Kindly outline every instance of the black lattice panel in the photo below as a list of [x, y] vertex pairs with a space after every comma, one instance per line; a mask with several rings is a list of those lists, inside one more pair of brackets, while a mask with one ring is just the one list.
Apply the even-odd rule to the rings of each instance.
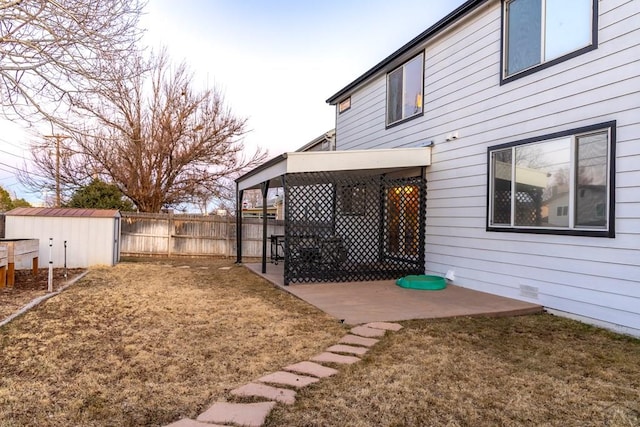
[[287, 254], [285, 264], [285, 283], [309, 282], [381, 280], [396, 278], [409, 274], [421, 274], [424, 270], [424, 241], [426, 182], [419, 178], [392, 180], [380, 175], [359, 175], [347, 172], [335, 173], [288, 174], [285, 180], [285, 250]]

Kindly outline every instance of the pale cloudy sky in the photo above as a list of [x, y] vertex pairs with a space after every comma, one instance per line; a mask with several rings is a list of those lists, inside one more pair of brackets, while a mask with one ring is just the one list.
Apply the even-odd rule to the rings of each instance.
[[[326, 104], [325, 100], [460, 5], [464, 0], [327, 0], [323, 1], [283, 0], [150, 0], [141, 24], [147, 30], [144, 41], [154, 48], [166, 45], [174, 62], [185, 60], [195, 74], [197, 83], [221, 88], [228, 104], [236, 114], [247, 118], [250, 131], [244, 139], [248, 150], [258, 146], [268, 149], [270, 157], [286, 151], [292, 151], [334, 127], [334, 108]], [[12, 167], [22, 163], [29, 137], [22, 132], [20, 124], [0, 123], [0, 185], [21, 197], [37, 203], [41, 195], [28, 193], [20, 187], [12, 172]]]

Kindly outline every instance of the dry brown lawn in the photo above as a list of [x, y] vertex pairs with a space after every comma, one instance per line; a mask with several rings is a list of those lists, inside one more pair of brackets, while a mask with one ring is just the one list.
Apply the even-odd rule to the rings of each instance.
[[[0, 329], [0, 426], [147, 426], [168, 424], [185, 416], [195, 417], [214, 401], [227, 398], [227, 391], [288, 364], [307, 359], [338, 340], [344, 333], [344, 328], [335, 320], [303, 302], [271, 286], [242, 267], [236, 267], [229, 261], [195, 260], [161, 260], [148, 263], [123, 263], [115, 267], [93, 269], [75, 285]], [[219, 270], [223, 266], [230, 266], [231, 270]]]
[[405, 328], [397, 333], [389, 334], [366, 355], [364, 361], [341, 371], [338, 375], [300, 393], [294, 407], [276, 407], [267, 426], [587, 426], [640, 426], [640, 341], [614, 334], [570, 320], [544, 314], [511, 318], [464, 318], [435, 321], [402, 322]]
[[[338, 341], [347, 329], [331, 318], [228, 261], [196, 260], [142, 260], [94, 270], [73, 286], [0, 330], [0, 426], [155, 426], [198, 415], [214, 401], [231, 400], [228, 391], [288, 364], [303, 361]], [[340, 368], [340, 373], [300, 391], [295, 406], [277, 406], [267, 421], [268, 426], [504, 426], [535, 425], [558, 426], [640, 426], [640, 341], [546, 314], [525, 317], [490, 319], [477, 318], [402, 322], [405, 329], [385, 336], [358, 364]]]
[[[34, 299], [47, 294], [48, 284], [48, 268], [42, 268], [37, 271], [36, 275], [32, 274], [31, 270], [17, 270], [14, 275], [15, 281], [14, 286], [5, 286], [0, 289], [0, 321], [12, 314]], [[85, 269], [66, 269], [67, 278], [65, 275], [65, 269], [59, 269], [53, 269], [52, 283], [54, 291], [58, 290], [68, 282], [82, 273]]]

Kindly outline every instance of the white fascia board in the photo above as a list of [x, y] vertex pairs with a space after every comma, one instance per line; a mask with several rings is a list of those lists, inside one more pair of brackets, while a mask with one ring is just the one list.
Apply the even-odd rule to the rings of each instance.
[[287, 153], [286, 173], [356, 170], [400, 168], [429, 166], [431, 162], [431, 147], [418, 147], [416, 148], [374, 149], [366, 150], [353, 150], [318, 152], [297, 152]]
[[396, 169], [427, 166], [431, 165], [431, 147], [417, 147], [415, 148], [373, 149], [365, 150], [325, 151], [297, 152], [290, 152], [283, 155], [282, 160], [236, 182], [239, 190], [244, 190], [254, 188], [259, 188], [262, 183], [289, 173], [320, 172], [358, 170]]
[[238, 190], [244, 190], [252, 188], [259, 188], [262, 183], [286, 174], [287, 169], [287, 159], [285, 158], [279, 162], [249, 177], [238, 182], [237, 185]]

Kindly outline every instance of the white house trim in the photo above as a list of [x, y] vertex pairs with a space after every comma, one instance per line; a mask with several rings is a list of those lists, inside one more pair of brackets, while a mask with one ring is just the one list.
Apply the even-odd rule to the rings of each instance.
[[431, 162], [431, 147], [415, 147], [407, 148], [337, 151], [297, 152], [286, 153], [268, 162], [244, 175], [236, 180], [239, 191], [258, 187], [263, 183], [275, 179], [288, 173], [293, 173], [362, 170], [393, 170], [429, 166]]

